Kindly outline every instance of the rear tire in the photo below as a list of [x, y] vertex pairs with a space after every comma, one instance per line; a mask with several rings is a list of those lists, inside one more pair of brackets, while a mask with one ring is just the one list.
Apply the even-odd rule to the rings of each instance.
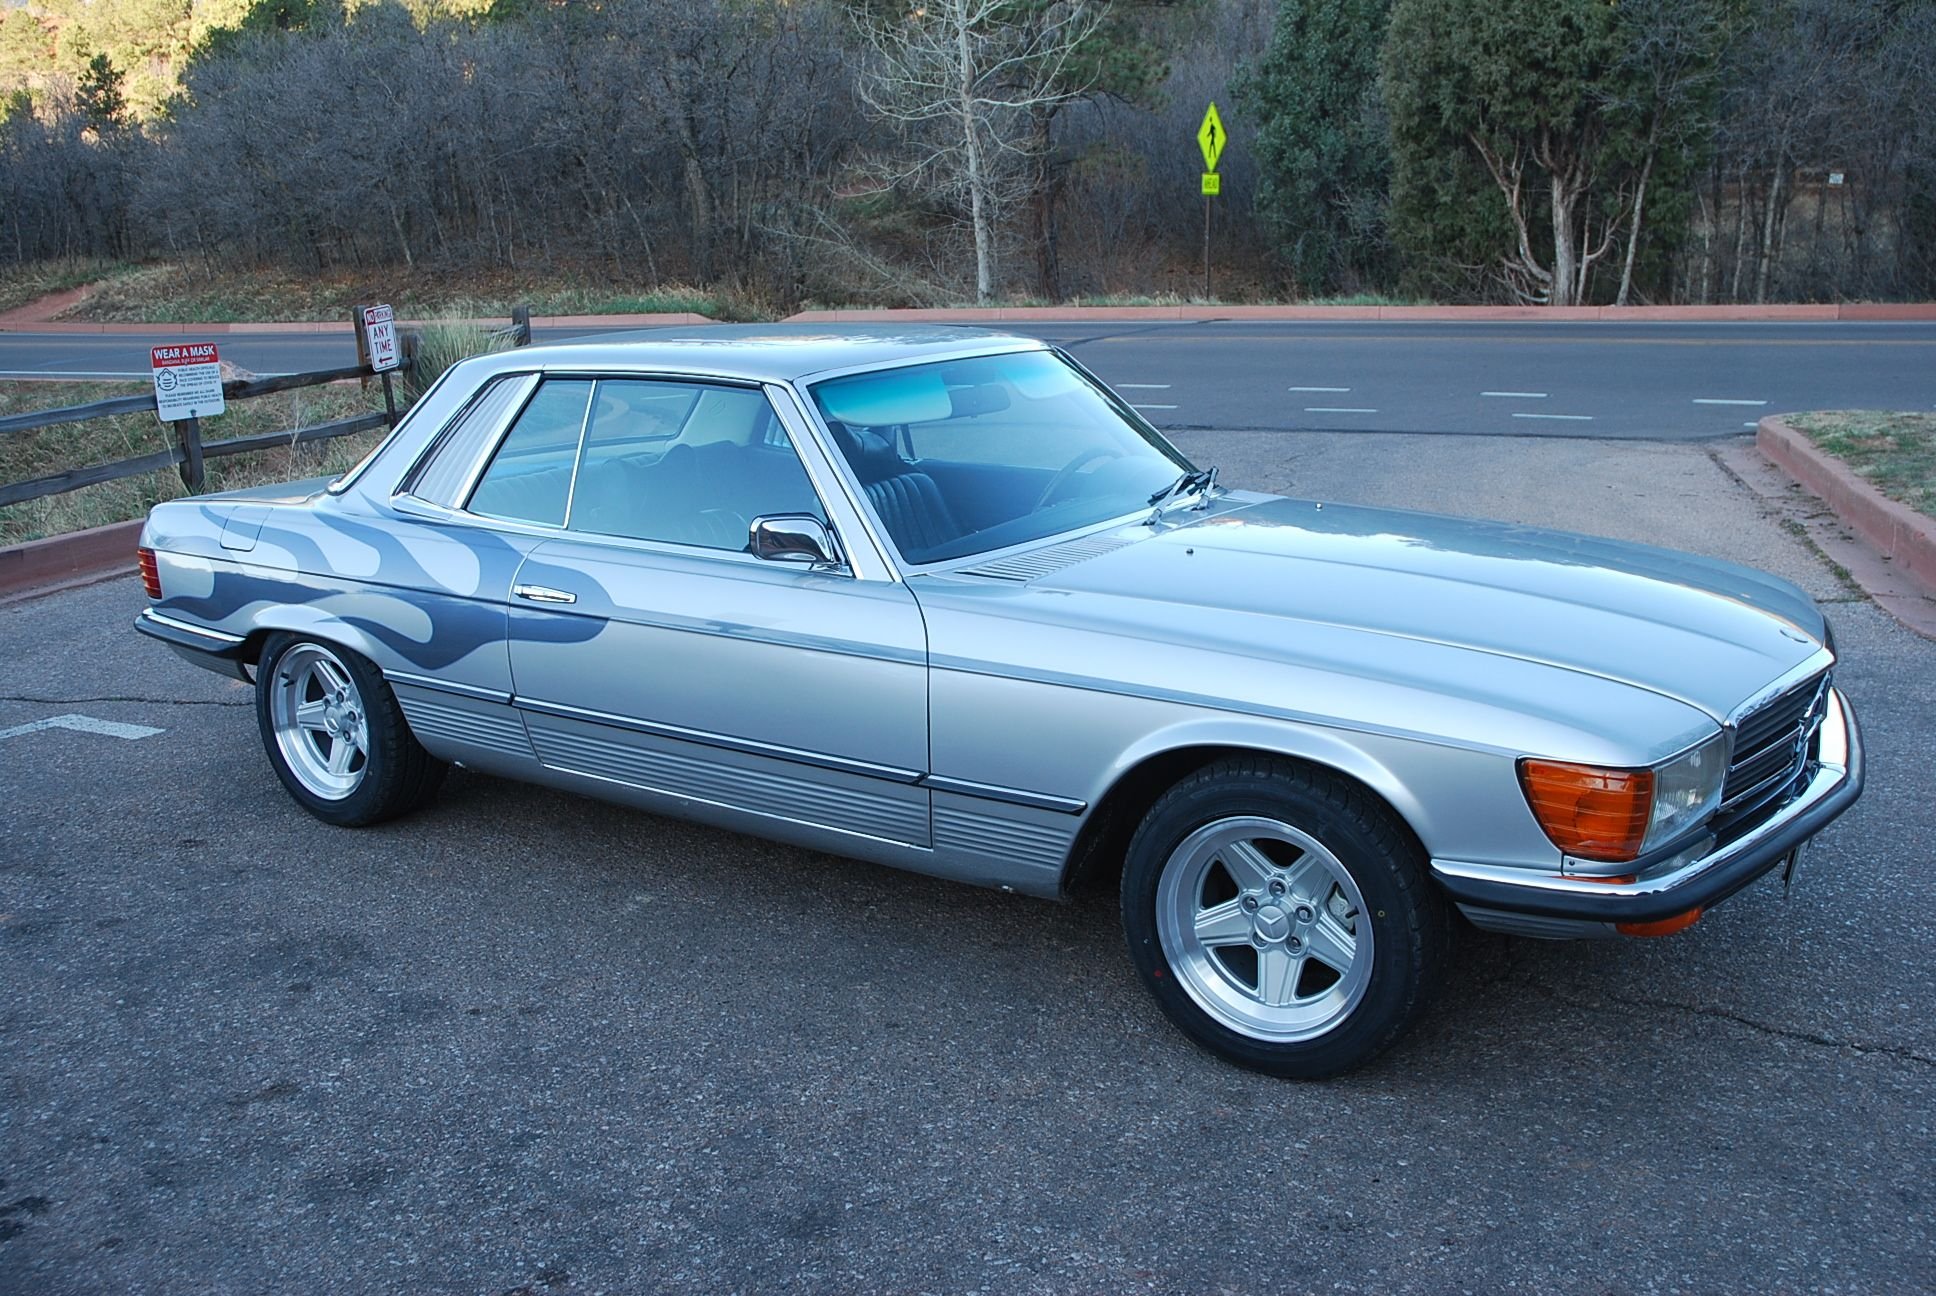
[[1122, 881], [1123, 922], [1132, 963], [1170, 1020], [1198, 1043], [1238, 1065], [1280, 1076], [1321, 1079], [1359, 1066], [1392, 1044], [1416, 1017], [1442, 970], [1451, 937], [1448, 911], [1427, 877], [1424, 854], [1402, 822], [1374, 796], [1334, 775], [1285, 760], [1260, 757], [1218, 761], [1185, 778], [1154, 804], [1131, 840]]
[[367, 826], [407, 813], [433, 796], [449, 768], [418, 745], [387, 682], [369, 659], [336, 644], [291, 634], [276, 634], [264, 644], [256, 679], [256, 711], [262, 739], [273, 768], [291, 797], [318, 819], [339, 826]]

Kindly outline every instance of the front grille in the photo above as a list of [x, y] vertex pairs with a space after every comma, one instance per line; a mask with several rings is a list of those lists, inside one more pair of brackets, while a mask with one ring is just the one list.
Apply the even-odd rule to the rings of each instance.
[[1744, 821], [1784, 799], [1806, 769], [1813, 737], [1821, 720], [1828, 688], [1828, 674], [1824, 672], [1773, 698], [1736, 720], [1732, 757], [1723, 785], [1720, 814], [1717, 826], [1741, 825]]

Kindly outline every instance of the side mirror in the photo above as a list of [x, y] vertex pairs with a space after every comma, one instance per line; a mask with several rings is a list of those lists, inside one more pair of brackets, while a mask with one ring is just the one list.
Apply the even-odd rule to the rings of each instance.
[[763, 516], [753, 519], [749, 528], [749, 550], [755, 557], [768, 561], [806, 564], [817, 569], [844, 567], [837, 542], [825, 524], [811, 515], [794, 514]]

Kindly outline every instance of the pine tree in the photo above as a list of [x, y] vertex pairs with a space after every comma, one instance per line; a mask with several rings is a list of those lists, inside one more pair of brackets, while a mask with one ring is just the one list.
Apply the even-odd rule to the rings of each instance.
[[1272, 41], [1263, 59], [1242, 74], [1236, 83], [1237, 102], [1256, 127], [1254, 151], [1259, 171], [1255, 210], [1273, 236], [1300, 292], [1351, 290], [1382, 281], [1389, 273], [1391, 254], [1386, 229], [1391, 158], [1377, 64], [1389, 17], [1390, 0], [1280, 0]]

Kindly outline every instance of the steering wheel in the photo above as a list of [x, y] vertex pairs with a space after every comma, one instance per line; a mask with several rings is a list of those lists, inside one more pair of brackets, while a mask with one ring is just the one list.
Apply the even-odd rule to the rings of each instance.
[[1122, 451], [1106, 446], [1093, 446], [1081, 450], [1052, 477], [1030, 511], [1038, 511], [1046, 507], [1056, 494], [1063, 489], [1074, 475], [1086, 465], [1099, 459], [1122, 457]]

